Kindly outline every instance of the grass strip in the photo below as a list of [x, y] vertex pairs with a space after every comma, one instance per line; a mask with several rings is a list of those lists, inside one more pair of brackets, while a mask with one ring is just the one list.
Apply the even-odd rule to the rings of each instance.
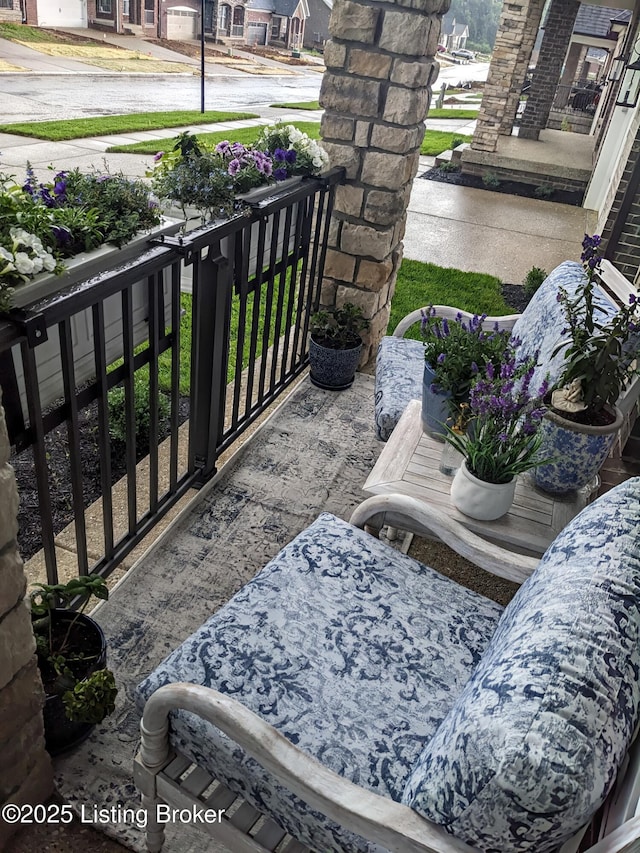
[[186, 126], [195, 124], [214, 123], [249, 119], [259, 117], [254, 113], [213, 111], [204, 112], [192, 111], [179, 111], [157, 112], [64, 120], [14, 123], [0, 125], [0, 131], [51, 141], [61, 141], [79, 138]]
[[[398, 272], [395, 292], [392, 301], [387, 334], [391, 334], [401, 319], [413, 310], [433, 304], [450, 305], [475, 313], [499, 316], [514, 312], [501, 295], [501, 280], [492, 275], [463, 271], [453, 268], [443, 268], [430, 263], [404, 259]], [[415, 325], [406, 336], [416, 339], [421, 338], [419, 325]]]
[[270, 105], [271, 108], [298, 109], [299, 110], [317, 110], [321, 109], [319, 101], [304, 102], [298, 102], [276, 103]]
[[[222, 141], [227, 140], [247, 145], [254, 143], [265, 125], [233, 130], [217, 131], [209, 133], [197, 133], [198, 141], [212, 147]], [[108, 148], [106, 153], [133, 153], [154, 155], [159, 151], [173, 148], [174, 138], [168, 138], [164, 141], [153, 140], [125, 145], [115, 145]], [[320, 122], [300, 122], [294, 121], [293, 125], [313, 139], [320, 139]]]
[[452, 147], [452, 141], [455, 136], [459, 140], [465, 143], [470, 143], [472, 139], [471, 135], [466, 135], [456, 132], [449, 132], [433, 130], [427, 130], [420, 148], [421, 155], [436, 156]]

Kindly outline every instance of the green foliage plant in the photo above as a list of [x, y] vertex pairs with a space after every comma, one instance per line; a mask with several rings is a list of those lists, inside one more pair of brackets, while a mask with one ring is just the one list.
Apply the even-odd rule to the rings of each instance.
[[535, 266], [533, 266], [527, 273], [523, 282], [523, 286], [525, 293], [529, 296], [533, 296], [534, 294], [542, 284], [547, 277], [547, 273], [545, 269]]
[[[105, 579], [95, 574], [72, 579], [64, 584], [35, 584], [30, 596], [32, 624], [36, 641], [36, 649], [40, 668], [46, 667], [55, 673], [54, 692], [62, 696], [68, 718], [77, 721], [97, 723], [114, 710], [117, 691], [113, 674], [109, 669], [97, 670], [84, 679], [77, 675], [78, 669], [88, 670], [96, 662], [74, 640], [74, 633], [80, 617], [93, 597], [102, 600], [108, 600], [109, 592]], [[81, 605], [76, 611], [68, 610], [73, 616], [68, 622], [67, 629], [59, 636], [54, 630], [53, 613], [57, 608], [67, 609], [77, 599], [83, 600]]]
[[499, 178], [495, 173], [491, 172], [485, 172], [482, 177], [482, 181], [485, 187], [489, 189], [496, 189], [500, 186], [501, 182]]
[[316, 312], [310, 317], [310, 331], [316, 342], [328, 348], [335, 349], [346, 349], [355, 346], [361, 339], [360, 333], [369, 327], [369, 321], [364, 316], [360, 308], [351, 303], [346, 303], [341, 307], [336, 307], [323, 309]]
[[543, 199], [547, 200], [552, 198], [555, 192], [555, 188], [552, 186], [547, 184], [545, 185], [540, 185], [535, 187], [534, 193], [537, 198]]
[[564, 416], [568, 412], [571, 419], [586, 423], [597, 423], [605, 405], [614, 406], [627, 382], [639, 372], [637, 365], [638, 337], [638, 322], [640, 318], [640, 301], [632, 294], [628, 303], [610, 315], [605, 315], [598, 303], [598, 298], [594, 290], [601, 260], [600, 252], [601, 236], [584, 235], [582, 259], [585, 277], [571, 296], [565, 288], [559, 287], [558, 299], [565, 317], [568, 336], [554, 351], [553, 356], [562, 351], [565, 360], [562, 372], [554, 388], [551, 401], [552, 407]]
[[[151, 417], [150, 392], [147, 369], [137, 371], [134, 378], [134, 403], [136, 442], [141, 446], [147, 446]], [[111, 438], [125, 444], [127, 439], [126, 422], [126, 394], [124, 386], [118, 386], [108, 391], [109, 433]], [[167, 396], [161, 392], [158, 396], [158, 418], [161, 423], [168, 418], [170, 410], [170, 402]]]
[[439, 171], [446, 173], [457, 173], [461, 170], [459, 164], [453, 161], [447, 161], [438, 165]]

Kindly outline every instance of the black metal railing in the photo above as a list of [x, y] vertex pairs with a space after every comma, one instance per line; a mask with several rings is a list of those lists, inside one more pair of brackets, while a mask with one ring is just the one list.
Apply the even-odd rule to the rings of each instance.
[[[0, 382], [20, 492], [22, 471], [35, 480], [39, 535], [48, 582], [58, 582], [60, 558], [76, 553], [78, 574], [94, 571], [106, 577], [190, 488], [204, 484], [215, 472], [217, 460], [301, 373], [308, 362], [308, 317], [319, 303], [328, 231], [335, 190], [343, 170], [334, 170], [321, 178], [303, 180], [297, 187], [279, 192], [252, 204], [248, 213], [157, 242], [131, 263], [103, 273], [22, 310], [13, 310], [0, 324]], [[62, 486], [73, 531], [60, 532], [53, 505]], [[59, 457], [61, 443], [65, 446], [66, 472], [50, 466], [54, 450]], [[93, 504], [89, 526], [87, 508], [97, 479], [102, 505]], [[89, 339], [90, 358], [78, 348], [81, 335]], [[163, 418], [163, 400], [170, 400], [168, 418]], [[95, 449], [86, 453], [87, 431]], [[122, 440], [113, 437], [117, 422]]]

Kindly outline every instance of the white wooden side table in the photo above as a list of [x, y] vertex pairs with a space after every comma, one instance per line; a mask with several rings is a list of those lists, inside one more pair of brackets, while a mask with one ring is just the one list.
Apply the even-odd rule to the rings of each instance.
[[[444, 445], [424, 434], [421, 422], [421, 400], [410, 401], [364, 485], [363, 491], [369, 495], [396, 493], [408, 495], [438, 507], [476, 534], [509, 550], [539, 557], [563, 528], [588, 503], [588, 494], [583, 491], [564, 497], [554, 497], [538, 490], [526, 473], [518, 478], [513, 505], [507, 515], [494, 521], [477, 521], [459, 512], [449, 499], [452, 477], [440, 473], [439, 466]], [[415, 525], [410, 532], [427, 537], [430, 532]], [[393, 519], [386, 516], [385, 524], [393, 525]]]

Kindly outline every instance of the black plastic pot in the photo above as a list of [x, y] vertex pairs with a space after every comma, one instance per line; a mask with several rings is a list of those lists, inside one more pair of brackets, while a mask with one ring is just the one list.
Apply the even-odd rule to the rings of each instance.
[[354, 345], [348, 348], [338, 349], [327, 347], [318, 342], [312, 334], [310, 341], [309, 357], [310, 361], [310, 378], [312, 383], [318, 387], [328, 390], [344, 390], [350, 387], [353, 383], [359, 362], [363, 344], [359, 337]]
[[[72, 631], [70, 646], [74, 651], [81, 651], [89, 658], [82, 673], [75, 672], [76, 677], [84, 680], [96, 671], [106, 668], [107, 656], [106, 641], [101, 627], [90, 617], [85, 614], [78, 615], [65, 609], [56, 609], [52, 615], [54, 626], [66, 625], [77, 616], [77, 622]], [[95, 726], [89, 723], [71, 721], [67, 717], [61, 695], [47, 692], [45, 683], [46, 700], [43, 712], [46, 748], [50, 755], [55, 756], [74, 748], [86, 739]]]

